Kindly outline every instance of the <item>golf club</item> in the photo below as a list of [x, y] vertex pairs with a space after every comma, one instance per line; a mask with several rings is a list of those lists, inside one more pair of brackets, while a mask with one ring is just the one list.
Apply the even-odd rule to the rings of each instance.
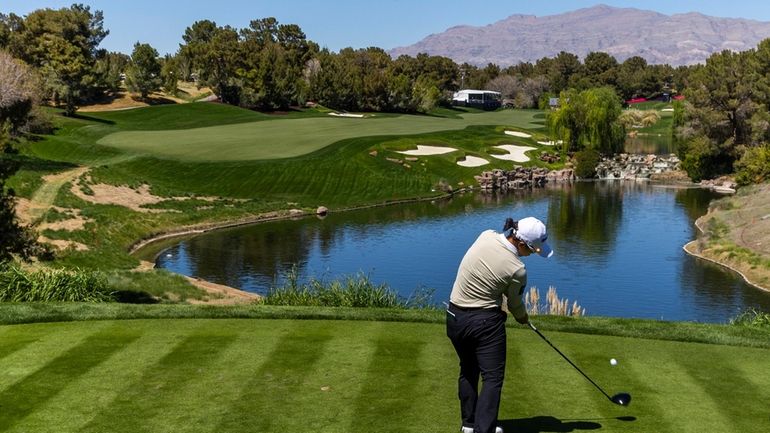
[[612, 396], [608, 395], [604, 390], [589, 377], [579, 368], [565, 355], [548, 340], [531, 322], [528, 322], [529, 327], [534, 331], [570, 364], [579, 372], [605, 396], [613, 403], [623, 406], [628, 406], [631, 400], [630, 394], [626, 393], [619, 393]]

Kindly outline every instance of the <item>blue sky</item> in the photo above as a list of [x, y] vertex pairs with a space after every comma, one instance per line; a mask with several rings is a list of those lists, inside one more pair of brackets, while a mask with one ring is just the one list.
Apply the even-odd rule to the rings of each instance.
[[[130, 52], [135, 41], [151, 43], [161, 54], [176, 52], [185, 28], [197, 20], [210, 19], [221, 25], [230, 25], [237, 28], [247, 27], [250, 20], [273, 16], [281, 23], [299, 25], [310, 39], [334, 51], [349, 46], [356, 48], [375, 46], [387, 49], [414, 43], [432, 33], [439, 33], [452, 26], [464, 24], [476, 26], [490, 24], [513, 14], [552, 15], [602, 3], [614, 6], [652, 10], [666, 14], [697, 12], [712, 16], [744, 18], [770, 22], [770, 5], [765, 1], [672, 0], [616, 1], [550, 0], [546, 1], [492, 0], [481, 1], [461, 0], [328, 0], [321, 1], [303, 0], [222, 0], [216, 1], [180, 0], [81, 0], [81, 2], [105, 13], [105, 25], [111, 33], [102, 43], [102, 47], [112, 51]], [[38, 0], [0, 0], [0, 12], [24, 15], [36, 9], [65, 7], [76, 1]]]

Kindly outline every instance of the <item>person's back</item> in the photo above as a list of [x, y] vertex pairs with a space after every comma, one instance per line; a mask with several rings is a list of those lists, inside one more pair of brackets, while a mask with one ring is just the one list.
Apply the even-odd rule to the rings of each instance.
[[[450, 297], [446, 319], [446, 330], [460, 361], [460, 375], [458, 381], [458, 394], [461, 406], [462, 432], [491, 433], [501, 433], [502, 429], [496, 426], [501, 393], [505, 372], [507, 345], [505, 326], [507, 315], [501, 308], [504, 294], [507, 298], [508, 309], [518, 322], [524, 324], [528, 323], [528, 317], [522, 298], [523, 290], [526, 285], [526, 270], [521, 258], [534, 252], [548, 258], [552, 253], [547, 243], [546, 229], [543, 223], [535, 218], [526, 218], [518, 222], [507, 218], [502, 234], [491, 230], [482, 232], [464, 256], [460, 264]], [[479, 394], [479, 376], [483, 385]]]
[[504, 235], [490, 229], [481, 233], [475, 242], [467, 251], [460, 264], [450, 297], [450, 302], [460, 307], [471, 308], [501, 308], [504, 294], [508, 299], [508, 309], [515, 317], [520, 318], [524, 311], [520, 296], [523, 289], [526, 285], [526, 270], [524, 265], [516, 251]]

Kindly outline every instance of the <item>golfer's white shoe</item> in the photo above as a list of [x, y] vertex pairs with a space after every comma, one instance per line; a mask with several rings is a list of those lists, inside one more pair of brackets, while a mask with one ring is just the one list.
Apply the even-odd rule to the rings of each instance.
[[[461, 429], [461, 433], [474, 433], [473, 428], [469, 427], [462, 427]], [[495, 430], [495, 433], [504, 433], [503, 429], [501, 427], [497, 426]]]

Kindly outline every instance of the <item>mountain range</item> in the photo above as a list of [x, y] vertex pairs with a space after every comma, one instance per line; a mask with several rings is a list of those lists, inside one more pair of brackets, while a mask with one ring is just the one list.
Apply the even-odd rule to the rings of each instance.
[[650, 64], [689, 65], [703, 62], [713, 53], [724, 50], [741, 51], [755, 48], [760, 41], [770, 36], [770, 23], [746, 19], [712, 17], [695, 12], [667, 15], [654, 11], [598, 5], [561, 14], [540, 17], [532, 15], [512, 15], [500, 21], [484, 26], [471, 26], [463, 25], [452, 27], [441, 33], [430, 35], [410, 46], [394, 48], [388, 52], [394, 57], [404, 54], [414, 56], [419, 53], [446, 56], [458, 63], [467, 63], [482, 66], [492, 62], [503, 67], [521, 62], [533, 62], [544, 57], [553, 57], [563, 50], [583, 58], [591, 51], [606, 52], [621, 61], [633, 56], [643, 57]]

